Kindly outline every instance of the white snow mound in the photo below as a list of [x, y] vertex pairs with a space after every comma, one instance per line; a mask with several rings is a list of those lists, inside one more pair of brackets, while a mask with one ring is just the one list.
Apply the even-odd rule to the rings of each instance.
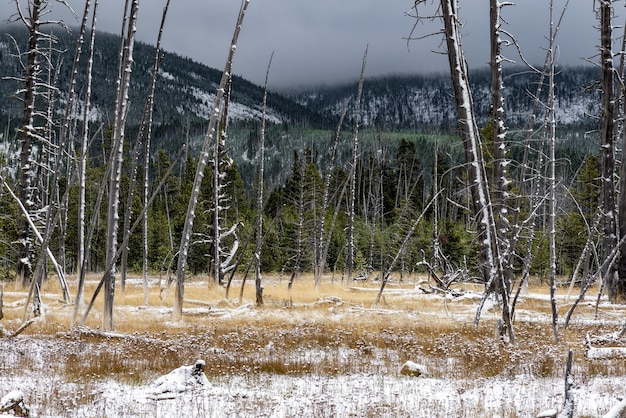
[[414, 362], [409, 360], [402, 365], [400, 369], [400, 374], [403, 375], [417, 377], [424, 376], [428, 376], [430, 375], [426, 369], [425, 365], [418, 364]]
[[3, 413], [6, 412], [10, 412], [17, 416], [29, 416], [29, 409], [23, 402], [24, 398], [24, 394], [19, 390], [14, 390], [4, 395], [0, 400], [0, 417], [11, 416]]
[[190, 389], [206, 387], [209, 387], [209, 382], [204, 372], [205, 366], [206, 364], [204, 360], [197, 360], [195, 364], [191, 366], [182, 366], [172, 371], [166, 375], [159, 377], [152, 385], [152, 393], [156, 395], [167, 393], [175, 393], [184, 392]]

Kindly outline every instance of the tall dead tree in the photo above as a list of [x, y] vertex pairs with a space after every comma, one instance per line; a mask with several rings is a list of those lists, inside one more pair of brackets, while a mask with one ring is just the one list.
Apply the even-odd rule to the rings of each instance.
[[197, 165], [196, 172], [184, 223], [180, 244], [177, 267], [176, 280], [177, 280], [173, 312], [173, 319], [178, 320], [182, 318], [182, 308], [184, 297], [184, 283], [186, 266], [193, 227], [198, 198], [200, 194], [200, 188], [209, 156], [215, 140], [216, 130], [218, 120], [222, 112], [222, 102], [227, 84], [230, 79], [231, 75], [233, 57], [235, 52], [238, 38], [246, 11], [251, 0], [243, 0], [240, 9], [229, 50], [225, 66], [220, 83], [217, 90], [210, 117], [209, 124]]
[[[119, 63], [116, 84], [116, 91], [111, 143], [112, 143], [108, 184], [107, 226], [106, 245], [106, 265], [115, 265], [117, 256], [119, 211], [121, 182], [126, 119], [129, 102], [129, 91], [133, 60], [133, 52], [136, 29], [136, 21], [139, 4], [139, 0], [127, 0], [125, 10], [124, 21], [120, 37]], [[113, 268], [106, 276], [104, 282], [103, 329], [110, 330], [114, 329], [113, 316], [113, 311], [115, 287], [115, 269]]]
[[549, 82], [547, 106], [547, 115], [549, 151], [548, 156], [549, 160], [548, 187], [549, 215], [548, 226], [550, 277], [550, 297], [551, 303], [553, 336], [558, 343], [558, 313], [556, 301], [556, 193], [556, 157], [555, 153], [556, 143], [556, 111], [555, 88], [556, 59], [555, 50], [555, 32], [553, 2], [552, 0], [550, 2], [550, 20], [548, 58], [549, 69], [548, 78]]
[[[510, 341], [514, 340], [507, 290], [504, 280], [503, 260], [499, 243], [497, 229], [485, 170], [480, 133], [477, 125], [469, 79], [469, 73], [462, 46], [460, 28], [458, 0], [440, 0], [437, 11], [429, 19], [439, 19], [444, 25], [443, 33], [455, 97], [461, 139], [464, 147], [468, 180], [478, 237], [482, 275], [485, 282], [485, 290], [476, 314], [475, 324], [478, 324], [482, 308], [496, 283], [500, 282], [497, 287], [502, 305], [502, 320]], [[417, 0], [414, 5], [417, 26], [421, 18], [420, 10], [428, 0]]]
[[[622, 156], [621, 160], [619, 188], [620, 191], [618, 205], [619, 205], [618, 216], [618, 220], [620, 239], [626, 236], [626, 192], [626, 164], [624, 163], [626, 146], [626, 124], [622, 117], [621, 134], [621, 142]], [[624, 31], [622, 35], [622, 41], [620, 59], [619, 78], [621, 81], [619, 85], [621, 110], [621, 115], [626, 115], [626, 56], [624, 52], [626, 51], [626, 25], [624, 25]], [[618, 273], [618, 278], [609, 294], [614, 296], [614, 300], [622, 303], [626, 303], [626, 257], [623, 256], [619, 258], [617, 267]], [[620, 254], [626, 254], [626, 243], [620, 244]]]
[[[161, 42], [165, 23], [171, 0], [167, 0], [163, 9], [161, 21], [155, 49], [155, 54], [153, 62], [152, 78], [146, 106], [146, 127], [144, 155], [144, 173], [143, 196], [143, 204], [144, 208], [148, 208], [149, 192], [150, 156], [152, 129], [152, 122], [154, 110], [154, 95], [157, 77], [161, 61]], [[143, 269], [144, 306], [149, 304], [148, 295], [148, 216], [144, 216], [143, 221], [142, 235], [143, 239], [143, 255], [142, 259]]]
[[81, 146], [80, 157], [78, 161], [78, 174], [79, 178], [78, 183], [79, 192], [78, 203], [78, 238], [77, 242], [78, 250], [77, 264], [78, 282], [74, 308], [72, 316], [72, 324], [75, 324], [77, 318], [78, 310], [84, 302], [84, 287], [86, 263], [86, 253], [88, 246], [85, 239], [86, 178], [89, 138], [89, 121], [93, 74], [93, 58], [95, 45], [96, 23], [96, 19], [99, 0], [95, 0], [94, 5], [90, 29], [90, 38], [87, 56], [87, 63], [85, 89], [85, 95], [83, 101], [83, 123], [81, 135]]
[[267, 104], [268, 82], [271, 64], [273, 57], [273, 51], [272, 53], [267, 68], [265, 79], [262, 109], [261, 127], [259, 140], [258, 161], [257, 198], [256, 204], [257, 208], [256, 226], [255, 224], [256, 236], [254, 257], [255, 269], [255, 288], [256, 302], [257, 306], [263, 305], [263, 291], [261, 269], [261, 251], [263, 240], [263, 202], [264, 180], [264, 165], [266, 116]]
[[355, 100], [354, 113], [354, 123], [352, 141], [352, 157], [350, 171], [350, 186], [348, 200], [348, 215], [347, 238], [347, 250], [346, 263], [347, 283], [350, 284], [352, 279], [354, 264], [355, 247], [354, 238], [354, 225], [356, 197], [356, 174], [358, 154], [358, 136], [360, 121], [360, 105], [365, 71], [368, 47], [363, 56], [362, 64], [357, 93]]
[[[615, 166], [615, 141], [617, 114], [614, 79], [615, 75], [613, 47], [612, 19], [614, 14], [613, 5], [613, 0], [601, 0], [597, 11], [600, 22], [600, 41], [601, 97], [600, 135], [601, 197], [602, 223], [602, 236], [600, 246], [600, 258], [604, 261], [608, 258], [612, 250], [618, 244], [618, 229], [616, 213]], [[610, 301], [615, 302], [619, 299], [626, 301], [626, 293], [619, 295], [620, 280], [617, 275], [614, 263], [609, 263], [600, 273], [604, 286], [607, 290]], [[620, 285], [626, 292], [626, 282]]]
[[[341, 129], [347, 110], [347, 106], [348, 102], [346, 101], [343, 106], [332, 144], [330, 150], [328, 164], [325, 170], [321, 206], [319, 213], [319, 219], [317, 226], [315, 241], [316, 248], [314, 254], [314, 276], [316, 289], [319, 289], [326, 262], [326, 255], [328, 251], [328, 245], [325, 245], [326, 213], [328, 210], [330, 202], [330, 187], [333, 171], [335, 167], [335, 161]], [[329, 229], [328, 236], [332, 235], [332, 224]]]
[[[44, 19], [50, 11], [50, 5], [48, 0], [26, 0], [25, 10], [20, 0], [14, 0], [16, 12], [8, 20], [12, 22], [21, 22], [28, 31], [28, 43], [24, 54], [26, 58], [24, 63], [21, 53], [19, 59], [24, 75], [19, 81], [23, 84], [20, 99], [23, 103], [23, 113], [21, 130], [21, 139], [17, 188], [17, 196], [24, 206], [26, 213], [32, 213], [34, 206], [34, 200], [32, 185], [35, 165], [32, 159], [33, 145], [41, 141], [46, 142], [43, 132], [46, 117], [42, 116], [38, 108], [37, 98], [43, 94], [42, 87], [48, 85], [41, 79], [42, 73], [43, 56], [47, 53], [42, 49], [42, 42], [50, 40], [51, 35], [43, 33], [42, 27], [52, 24], [64, 25], [63, 21], [55, 21]], [[33, 272], [32, 266], [33, 252], [33, 236], [26, 215], [20, 215], [17, 222], [18, 226], [16, 277], [17, 283], [22, 286], [30, 282]]]
[[[18, 184], [17, 196], [25, 206], [25, 211], [29, 214], [32, 208], [31, 190], [30, 186], [32, 179], [31, 165], [32, 139], [35, 134], [34, 120], [36, 91], [35, 87], [39, 69], [39, 56], [40, 16], [41, 10], [45, 3], [41, 0], [34, 0], [28, 7], [28, 16], [22, 13], [20, 4], [16, 1], [19, 17], [29, 31], [27, 59], [25, 68], [24, 93], [23, 101], [24, 105], [20, 158], [20, 168], [18, 176]], [[17, 284], [23, 285], [29, 282], [32, 275], [32, 241], [30, 229], [25, 216], [21, 214], [18, 218], [18, 230], [17, 251], [18, 257], [16, 266]]]
[[[231, 169], [233, 161], [227, 154], [226, 144], [228, 120], [228, 110], [232, 86], [231, 79], [229, 79], [226, 86], [219, 130], [214, 142], [212, 166], [213, 184], [213, 191], [212, 218], [213, 223], [212, 234], [213, 256], [212, 270], [214, 282], [221, 284], [226, 273], [235, 267], [232, 261], [238, 249], [239, 243], [237, 235], [238, 221], [226, 229], [223, 224], [226, 212], [230, 205], [230, 198], [225, 191], [228, 184], [225, 180], [227, 175], [227, 171]], [[228, 250], [225, 246], [226, 239], [234, 236], [232, 247]]]
[[507, 131], [504, 121], [504, 91], [502, 69], [503, 60], [501, 31], [502, 19], [501, 14], [502, 8], [511, 3], [504, 3], [499, 0], [490, 0], [490, 58], [492, 110], [493, 142], [493, 160], [492, 195], [494, 220], [496, 224], [497, 244], [503, 259], [503, 271], [504, 275], [502, 283], [505, 288], [506, 294], [510, 293], [513, 268], [512, 263], [507, 263], [510, 259], [507, 255], [510, 250], [510, 244], [508, 236], [509, 228], [507, 214], [507, 192], [509, 180], [507, 178], [507, 152], [506, 135]]

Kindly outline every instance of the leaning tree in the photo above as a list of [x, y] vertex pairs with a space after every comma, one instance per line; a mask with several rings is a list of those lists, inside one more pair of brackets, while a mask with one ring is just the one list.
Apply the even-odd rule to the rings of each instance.
[[[506, 281], [504, 253], [508, 250], [504, 235], [499, 232], [498, 224], [502, 217], [494, 215], [494, 206], [491, 198], [489, 181], [487, 177], [480, 131], [477, 124], [469, 77], [469, 72], [462, 45], [461, 24], [459, 17], [459, 0], [440, 0], [434, 13], [421, 13], [430, 0], [416, 0], [413, 7], [415, 20], [414, 29], [425, 20], [433, 20], [443, 23], [443, 30], [437, 33], [444, 37], [456, 104], [460, 134], [464, 150], [468, 184], [477, 231], [481, 264], [481, 272], [486, 285], [484, 294], [477, 311], [475, 323], [478, 324], [482, 308], [488, 296], [497, 291], [502, 303], [502, 320], [509, 339], [514, 340], [509, 304], [509, 287]], [[498, 29], [501, 21], [492, 22], [492, 65], [496, 65], [492, 70], [495, 76], [492, 88], [492, 97], [497, 105], [494, 132], [495, 137], [494, 144], [503, 145], [505, 131], [501, 121], [501, 93], [502, 85], [499, 65], [502, 61]], [[504, 197], [504, 183], [503, 160], [498, 164], [498, 189]], [[499, 11], [503, 5], [496, 1], [492, 5], [491, 20], [499, 19]], [[498, 150], [497, 155], [502, 156], [502, 151]], [[408, 39], [416, 39], [412, 36]]]

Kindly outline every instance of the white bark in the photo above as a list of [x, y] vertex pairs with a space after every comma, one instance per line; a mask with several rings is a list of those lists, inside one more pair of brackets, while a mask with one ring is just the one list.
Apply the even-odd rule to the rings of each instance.
[[360, 121], [360, 106], [367, 56], [368, 48], [367, 46], [363, 56], [361, 71], [355, 103], [354, 112], [354, 124], [352, 142], [352, 157], [350, 175], [350, 183], [348, 207], [347, 245], [346, 270], [347, 268], [347, 285], [351, 286], [354, 264], [354, 251], [355, 247], [354, 238], [354, 224], [355, 212], [356, 190], [356, 171], [358, 155], [358, 136]]
[[113, 312], [115, 285], [115, 265], [116, 261], [120, 195], [126, 116], [129, 105], [129, 91], [133, 60], [133, 52], [136, 29], [136, 23], [139, 0], [126, 0], [131, 2], [130, 11], [124, 18], [124, 24], [121, 35], [120, 60], [120, 65], [116, 82], [116, 99], [113, 124], [112, 149], [110, 163], [112, 167], [109, 179], [109, 194], [107, 210], [106, 264], [113, 266], [112, 270], [106, 275], [103, 314], [103, 329], [108, 330], [114, 329]]
[[[163, 10], [161, 22], [154, 56], [152, 77], [150, 91], [148, 95], [149, 106], [145, 144], [144, 159], [144, 169], [143, 204], [144, 208], [148, 208], [149, 189], [150, 155], [150, 147], [151, 141], [154, 95], [160, 60], [161, 42], [166, 18], [170, 3], [170, 0], [167, 0]], [[143, 279], [144, 305], [149, 305], [148, 291], [148, 216], [143, 216], [143, 245], [144, 249], [143, 254]]]
[[[315, 261], [314, 272], [316, 289], [319, 289], [326, 261], [326, 256], [328, 249], [324, 239], [325, 227], [325, 218], [329, 205], [330, 184], [334, 167], [336, 152], [342, 125], [347, 111], [348, 102], [346, 101], [343, 107], [331, 147], [328, 164], [326, 168], [323, 188], [321, 210], [320, 210], [317, 235], [317, 247], [315, 257]], [[329, 237], [332, 233], [332, 225], [328, 231]]]
[[179, 320], [182, 316], [182, 307], [184, 296], [184, 288], [185, 270], [191, 237], [195, 216], [195, 211], [202, 181], [210, 150], [214, 140], [214, 137], [224, 94], [224, 90], [229, 79], [232, 67], [232, 62], [238, 38], [246, 11], [249, 4], [250, 0], [243, 0], [238, 17], [225, 66], [220, 83], [217, 90], [212, 112], [210, 116], [208, 129], [204, 139], [202, 150], [200, 154], [193, 186], [188, 206], [181, 239], [178, 259], [177, 272], [177, 282], [175, 298], [172, 316], [174, 320]]
[[257, 198], [256, 239], [254, 255], [255, 269], [255, 297], [257, 306], [263, 305], [263, 291], [261, 269], [261, 249], [263, 241], [263, 202], [264, 180], [265, 129], [266, 125], [267, 96], [269, 75], [274, 52], [272, 52], [269, 60], [265, 77], [262, 110], [261, 128], [260, 132], [258, 156], [258, 169]]
[[555, 61], [554, 50], [555, 46], [554, 39], [553, 6], [553, 1], [551, 0], [550, 7], [549, 56], [549, 84], [547, 110], [548, 114], [549, 142], [549, 211], [548, 236], [549, 240], [550, 288], [550, 295], [552, 315], [552, 325], [554, 338], [558, 342], [558, 314], [556, 298], [556, 243], [555, 239], [556, 233], [556, 174], [555, 169], [556, 165], [555, 146], [556, 148], [555, 85]]

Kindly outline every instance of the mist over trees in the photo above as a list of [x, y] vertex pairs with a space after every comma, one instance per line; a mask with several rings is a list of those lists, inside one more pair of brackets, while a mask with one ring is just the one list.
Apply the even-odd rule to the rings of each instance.
[[[88, 272], [104, 274], [81, 322], [101, 289], [105, 299], [103, 327], [114, 329], [113, 311], [117, 277], [142, 273], [146, 288], [149, 274], [164, 276], [163, 287], [177, 286], [173, 318], [182, 318], [185, 280], [200, 276], [213, 283], [231, 285], [232, 276], [245, 277], [253, 267], [258, 305], [262, 306], [262, 273], [279, 273], [289, 287], [305, 273], [312, 273], [319, 287], [322, 278], [353, 284], [353, 279], [379, 280], [382, 292], [387, 280], [403, 280], [408, 273], [426, 273], [443, 292], [453, 280], [482, 283], [485, 290], [475, 323], [487, 298], [494, 297], [501, 307], [504, 336], [513, 342], [514, 309], [520, 289], [532, 274], [544, 278], [553, 292], [559, 281], [580, 284], [581, 294], [598, 276], [613, 302], [626, 301], [626, 268], [616, 249], [624, 244], [624, 193], [618, 194], [623, 180], [619, 139], [623, 138], [624, 91], [616, 76], [624, 71], [621, 50], [616, 51], [610, 2], [599, 2], [600, 67], [557, 69], [556, 57], [548, 53], [542, 67], [504, 67], [503, 13], [515, 6], [491, 0], [491, 61], [489, 69], [469, 72], [464, 60], [457, 0], [415, 1], [415, 19], [439, 19], [444, 26], [445, 50], [450, 62], [450, 77], [419, 75], [367, 79], [365, 62], [358, 84], [282, 96], [232, 76], [238, 32], [244, 30], [248, 1], [242, 3], [224, 71], [209, 69], [186, 59], [135, 42], [134, 33], [139, 1], [127, 1], [124, 25], [120, 37], [96, 33], [97, 3], [86, 2], [81, 30], [68, 32], [57, 24], [46, 33], [36, 12], [50, 3], [28, 0], [30, 16], [23, 14], [17, 1], [15, 20], [25, 25], [28, 32], [8, 28], [0, 46], [4, 96], [17, 92], [18, 100], [6, 98], [0, 121], [4, 124], [0, 232], [3, 277], [30, 287], [36, 313], [38, 285], [52, 264], [63, 284], [66, 273], [83, 279]], [[82, 285], [74, 296], [64, 291], [64, 301], [83, 305]], [[548, 52], [559, 42], [557, 29], [548, 27]], [[558, 308], [553, 305], [553, 332], [558, 339]], [[550, 8], [556, 19], [568, 16]], [[419, 13], [424, 6], [433, 9], [426, 15]]]

